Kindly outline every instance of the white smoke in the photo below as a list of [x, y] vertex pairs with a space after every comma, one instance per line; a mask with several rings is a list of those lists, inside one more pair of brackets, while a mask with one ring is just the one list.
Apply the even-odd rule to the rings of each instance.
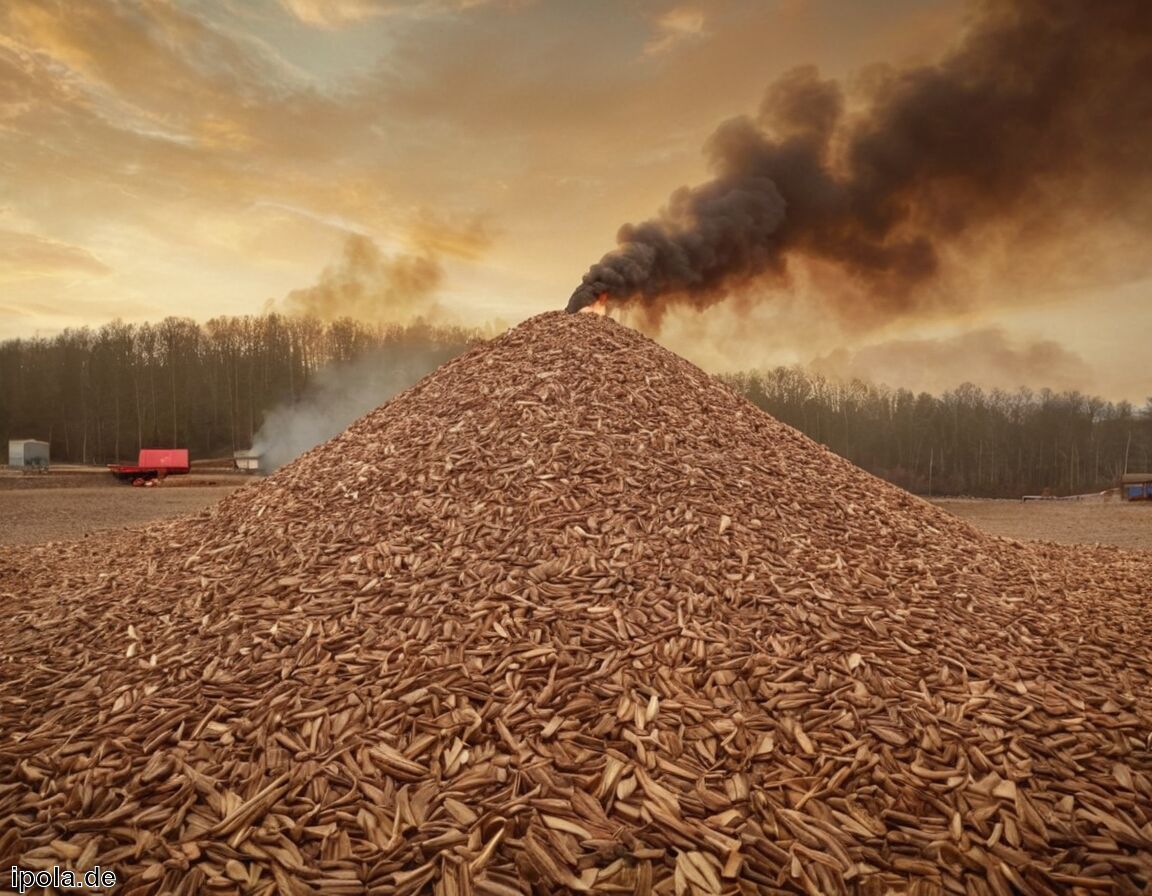
[[437, 348], [423, 347], [392, 347], [370, 351], [349, 362], [334, 363], [320, 370], [311, 380], [304, 394], [296, 401], [279, 405], [267, 413], [263, 424], [254, 439], [252, 450], [261, 456], [260, 467], [263, 472], [270, 472], [290, 462], [305, 452], [337, 435], [354, 421], [412, 385], [459, 352], [460, 347], [445, 346]]

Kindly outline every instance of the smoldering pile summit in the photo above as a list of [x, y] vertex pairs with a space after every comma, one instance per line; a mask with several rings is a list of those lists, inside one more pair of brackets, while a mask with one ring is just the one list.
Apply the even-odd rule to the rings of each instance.
[[843, 87], [809, 67], [794, 69], [770, 86], [757, 114], [725, 121], [705, 146], [715, 177], [702, 185], [677, 190], [657, 217], [620, 228], [616, 247], [590, 268], [568, 303], [571, 312], [605, 296], [638, 305], [657, 317], [669, 301], [703, 308], [753, 282], [786, 280], [790, 260], [803, 258], [828, 266], [861, 285], [882, 314], [914, 312], [939, 273], [948, 246], [1026, 218], [1029, 232], [1073, 222], [1139, 223], [1152, 208], [1152, 167], [1146, 163], [1152, 142], [1152, 6], [1142, 0], [1090, 4], [1074, 0], [989, 0], [978, 4], [960, 43], [937, 64], [871, 73], [865, 95], [848, 97]]

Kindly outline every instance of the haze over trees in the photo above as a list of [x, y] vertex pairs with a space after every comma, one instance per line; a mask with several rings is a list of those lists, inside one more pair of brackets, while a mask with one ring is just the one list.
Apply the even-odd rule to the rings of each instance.
[[173, 316], [155, 324], [128, 324], [117, 321], [96, 329], [69, 329], [52, 338], [15, 339], [0, 343], [0, 438], [36, 438], [51, 441], [53, 462], [102, 463], [134, 458], [140, 447], [188, 447], [193, 459], [225, 456], [250, 446], [268, 410], [303, 399], [309, 384], [320, 370], [352, 361], [374, 350], [402, 359], [415, 359], [430, 370], [481, 340], [479, 332], [417, 323], [406, 327], [363, 324], [349, 319], [325, 323], [316, 318], [269, 314], [261, 316], [219, 317], [202, 324]]
[[[333, 369], [374, 353], [388, 362], [429, 371], [483, 339], [478, 331], [418, 323], [407, 327], [367, 325], [347, 319], [326, 323], [312, 317], [271, 315], [215, 318], [203, 324], [173, 316], [155, 324], [110, 323], [98, 329], [72, 329], [50, 338], [15, 339], [0, 343], [0, 440], [29, 437], [51, 441], [53, 462], [102, 463], [133, 458], [140, 447], [187, 446], [194, 459], [222, 457], [250, 446], [269, 412], [304, 402], [321, 369], [330, 384]], [[1013, 497], [1049, 489], [1055, 494], [1083, 493], [1114, 486], [1123, 472], [1152, 470], [1152, 401], [1143, 409], [1074, 392], [982, 390], [968, 383], [937, 396], [856, 381], [841, 383], [793, 367], [721, 377], [756, 405], [870, 471], [918, 493]]]
[[1110, 402], [1076, 392], [983, 390], [967, 382], [939, 396], [854, 381], [839, 383], [797, 368], [779, 367], [767, 372], [742, 373], [722, 378], [758, 406], [873, 473], [919, 494], [1017, 497], [1023, 494], [1078, 494], [1113, 487], [1125, 471], [1152, 470], [1152, 400], [1140, 412], [1127, 402]]

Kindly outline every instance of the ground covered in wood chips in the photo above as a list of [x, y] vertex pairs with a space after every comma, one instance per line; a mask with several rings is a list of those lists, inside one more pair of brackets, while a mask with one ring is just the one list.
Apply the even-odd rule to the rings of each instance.
[[1152, 628], [1148, 553], [1001, 541], [861, 471], [752, 407], [696, 368], [634, 332], [595, 315], [544, 314], [459, 358], [293, 464], [194, 517], [66, 546], [0, 549], [0, 603], [7, 625], [0, 654], [0, 866], [113, 868], [129, 893], [961, 893], [1143, 893], [1152, 883]]

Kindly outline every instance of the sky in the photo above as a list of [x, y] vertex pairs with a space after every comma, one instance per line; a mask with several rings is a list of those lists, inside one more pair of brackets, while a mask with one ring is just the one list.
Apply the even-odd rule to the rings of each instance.
[[[653, 218], [678, 188], [710, 179], [709, 139], [724, 121], [757, 113], [770, 86], [801, 65], [843, 85], [850, 108], [892, 73], [933, 66], [960, 46], [985, 7], [963, 0], [688, 0], [168, 0], [59, 2], [6, 0], [0, 5], [0, 339], [50, 334], [75, 326], [282, 310], [400, 322], [415, 317], [500, 327], [564, 305], [586, 270], [614, 247], [621, 224]], [[624, 307], [618, 315], [713, 372], [799, 362], [826, 373], [939, 392], [967, 380], [986, 387], [1070, 388], [1142, 404], [1151, 393], [1146, 340], [1152, 329], [1152, 256], [1143, 261], [1147, 219], [1134, 214], [1077, 216], [1077, 228], [1013, 224], [1012, 238], [980, 234], [948, 244], [950, 269], [965, 272], [911, 307], [848, 315], [830, 296], [846, 287], [815, 263], [795, 262], [786, 280], [736, 285], [702, 309], [674, 304], [657, 319]]]

